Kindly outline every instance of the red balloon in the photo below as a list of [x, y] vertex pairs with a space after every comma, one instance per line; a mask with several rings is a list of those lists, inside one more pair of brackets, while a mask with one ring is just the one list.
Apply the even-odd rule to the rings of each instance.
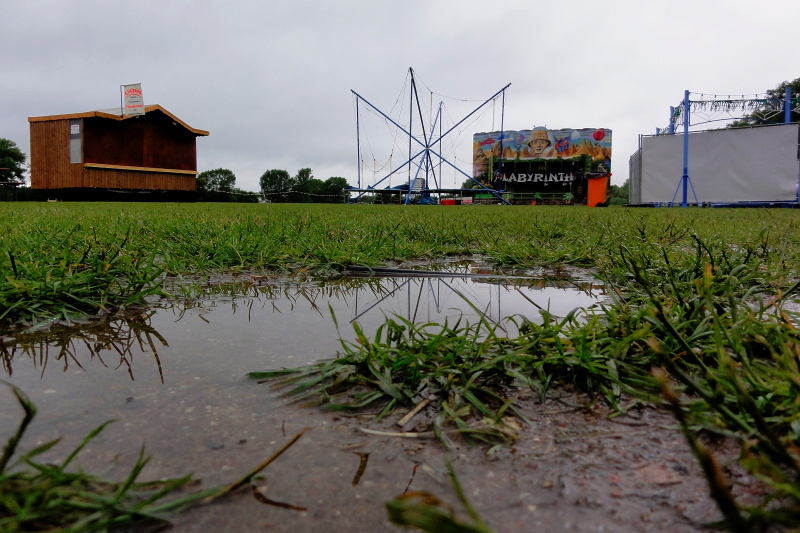
[[593, 133], [593, 137], [595, 141], [600, 141], [605, 137], [605, 133], [603, 129], [598, 129]]

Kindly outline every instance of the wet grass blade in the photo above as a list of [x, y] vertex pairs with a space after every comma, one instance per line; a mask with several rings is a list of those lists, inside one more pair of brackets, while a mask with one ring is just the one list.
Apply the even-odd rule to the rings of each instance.
[[15, 386], [2, 382], [10, 387], [25, 414], [16, 432], [4, 449], [0, 464], [0, 531], [63, 531], [68, 532], [105, 531], [114, 528], [155, 523], [168, 524], [164, 515], [197, 503], [210, 494], [220, 494], [220, 488], [179, 496], [174, 495], [194, 480], [190, 476], [153, 483], [137, 483], [137, 478], [149, 460], [144, 454], [143, 446], [132, 469], [124, 481], [120, 483], [106, 480], [80, 471], [71, 473], [67, 468], [81, 450], [107, 426], [108, 422], [95, 429], [59, 464], [39, 463], [34, 458], [56, 446], [58, 440], [45, 443], [22, 455], [11, 467], [11, 461], [26, 430], [36, 412], [36, 408], [23, 392]]
[[230, 493], [247, 484], [260, 472], [279, 457], [300, 439], [307, 430], [307, 427], [295, 435], [268, 458], [239, 480], [225, 487], [223, 490], [215, 492], [213, 495], [206, 497], [203, 501], [207, 503]]
[[17, 401], [23, 409], [24, 416], [16, 432], [9, 440], [4, 448], [2, 456], [0, 456], [0, 475], [4, 474], [7, 465], [11, 458], [14, 454], [19, 443], [28, 426], [36, 414], [36, 407], [29, 399], [19, 388], [4, 381], [0, 381], [3, 384], [10, 387]]

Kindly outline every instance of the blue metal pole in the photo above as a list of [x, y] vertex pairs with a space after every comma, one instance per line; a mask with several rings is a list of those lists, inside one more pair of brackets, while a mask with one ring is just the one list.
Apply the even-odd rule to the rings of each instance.
[[784, 101], [784, 123], [788, 125], [791, 121], [791, 108], [792, 90], [790, 86], [787, 86], [785, 90]]
[[430, 188], [430, 179], [429, 174], [433, 174], [434, 183], [436, 183], [436, 176], [433, 169], [433, 165], [429, 150], [430, 145], [424, 122], [424, 118], [421, 111], [421, 107], [415, 82], [412, 71], [411, 85], [414, 98], [416, 101], [421, 128], [426, 148], [425, 159], [425, 172], [426, 188]]
[[[439, 152], [442, 152], [441, 140], [442, 126], [442, 112], [443, 102], [440, 101], [436, 120], [438, 121], [439, 129], [439, 141], [438, 139], [439, 147]], [[442, 173], [441, 158], [439, 161], [439, 175], [441, 179], [443, 186], [444, 184], [444, 179]], [[430, 137], [433, 138], [433, 130]], [[441, 200], [441, 195], [439, 197]]]
[[357, 178], [358, 188], [361, 189], [361, 153], [360, 144], [359, 105], [359, 100], [360, 99], [356, 98], [356, 107], [357, 139]]
[[447, 135], [454, 130], [479, 110], [486, 105], [491, 101], [497, 96], [507, 90], [511, 84], [509, 83], [499, 91], [498, 91], [493, 95], [477, 107], [470, 113], [440, 136], [439, 139], [440, 139]]
[[364, 101], [367, 105], [378, 113], [391, 123], [418, 143], [420, 146], [425, 147], [424, 143], [415, 137], [406, 129], [380, 110], [371, 103], [356, 92], [352, 90], [350, 91], [357, 96], [360, 100]]
[[409, 68], [411, 83], [409, 114], [409, 142], [408, 153], [409, 157], [408, 174], [408, 187], [409, 185], [408, 195], [404, 204], [409, 204], [412, 186], [411, 175], [411, 162], [412, 142], [413, 118], [414, 81], [413, 69]]
[[[434, 145], [436, 141], [433, 141], [434, 133], [438, 125], [439, 129], [439, 133], [441, 136], [442, 126], [442, 116], [443, 102], [440, 101], [439, 103], [437, 112], [433, 119], [433, 121], [430, 126], [430, 132], [429, 137], [431, 141], [430, 146]], [[437, 166], [433, 164], [431, 156], [432, 151], [426, 150], [426, 156], [430, 161], [431, 168]], [[436, 171], [433, 172], [434, 182], [437, 189], [439, 186], [436, 175]], [[439, 176], [442, 180], [443, 184], [443, 178], [441, 174], [441, 160], [438, 165], [439, 171]], [[440, 148], [439, 149], [441, 153], [441, 139], [439, 139]], [[428, 142], [426, 138], [426, 145]]]
[[689, 132], [689, 91], [685, 90], [683, 106], [684, 115], [683, 119], [684, 123], [683, 155], [682, 196], [682, 207], [688, 207], [688, 179], [689, 181], [688, 168]]
[[[502, 173], [503, 169], [503, 142], [505, 138], [504, 121], [505, 90], [503, 91], [501, 97], [501, 124], [500, 147], [500, 155], [498, 163], [498, 167], [497, 171]], [[495, 188], [499, 190], [500, 189], [499, 184], [500, 178], [498, 175], [498, 178], [495, 182]]]

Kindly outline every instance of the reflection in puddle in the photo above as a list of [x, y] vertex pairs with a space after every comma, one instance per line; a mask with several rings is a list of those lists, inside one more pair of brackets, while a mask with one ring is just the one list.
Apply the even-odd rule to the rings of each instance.
[[597, 302], [591, 293], [577, 290], [573, 287], [563, 288], [548, 285], [542, 280], [489, 281], [479, 278], [384, 278], [380, 280], [380, 285], [370, 292], [363, 289], [354, 290], [351, 321], [363, 321], [366, 315], [375, 312], [381, 317], [395, 315], [414, 323], [425, 322], [442, 323], [464, 318], [473, 321], [484, 319], [505, 329], [508, 317], [522, 315], [533, 321], [541, 322], [538, 311], [544, 310], [557, 316], [564, 316], [575, 308], [589, 307]]
[[27, 358], [43, 375], [49, 364], [59, 365], [64, 372], [72, 365], [85, 370], [80, 359], [96, 360], [105, 367], [122, 368], [126, 369], [131, 379], [134, 379], [132, 356], [135, 351], [144, 352], [149, 348], [163, 384], [163, 375], [157, 346], [168, 347], [166, 339], [150, 325], [150, 320], [157, 310], [148, 310], [147, 312], [126, 314], [83, 324], [62, 325], [56, 324], [45, 332], [34, 331], [29, 333], [24, 332], [11, 338], [0, 337], [0, 357], [5, 371], [9, 376], [13, 373], [12, 364], [13, 359]]
[[[44, 331], [23, 332], [10, 337], [0, 337], [0, 354], [6, 374], [13, 375], [13, 366], [25, 359], [41, 375], [53, 364], [65, 372], [72, 367], [84, 371], [93, 360], [106, 368], [125, 369], [130, 379], [134, 379], [134, 360], [148, 359], [153, 362], [160, 382], [164, 383], [161, 352], [176, 343], [201, 357], [212, 357], [235, 353], [239, 355], [271, 353], [270, 366], [296, 366], [332, 356], [338, 346], [338, 339], [351, 340], [351, 328], [344, 326], [345, 322], [358, 322], [367, 333], [374, 331], [389, 317], [397, 316], [414, 323], [453, 324], [459, 320], [474, 322], [484, 320], [508, 334], [516, 334], [514, 317], [522, 316], [541, 323], [543, 311], [561, 318], [576, 309], [587, 309], [598, 303], [595, 285], [562, 282], [560, 286], [541, 279], [522, 278], [510, 279], [440, 276], [433, 277], [356, 277], [305, 285], [276, 284], [240, 287], [239, 296], [213, 299], [181, 306], [160, 304], [144, 312], [120, 316], [86, 324], [56, 325]], [[253, 358], [254, 367], [264, 366], [263, 356]], [[337, 332], [331, 312], [343, 327]]]

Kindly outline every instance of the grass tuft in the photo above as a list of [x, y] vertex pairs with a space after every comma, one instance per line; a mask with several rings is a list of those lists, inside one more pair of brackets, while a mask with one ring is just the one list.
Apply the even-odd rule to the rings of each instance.
[[97, 476], [68, 468], [79, 453], [113, 421], [106, 422], [90, 432], [74, 450], [59, 464], [39, 461], [38, 457], [56, 446], [60, 440], [50, 441], [14, 458], [26, 429], [36, 414], [36, 407], [20, 389], [10, 384], [1, 382], [9, 387], [25, 413], [15, 433], [7, 443], [0, 458], [0, 531], [58, 531], [80, 533], [94, 531], [105, 531], [124, 527], [169, 526], [168, 516], [196, 504], [209, 502], [232, 492], [250, 482], [252, 478], [299, 439], [303, 432], [297, 435], [265, 461], [241, 479], [225, 487], [218, 487], [183, 495], [184, 489], [196, 483], [191, 475], [154, 482], [142, 482], [137, 480], [150, 459], [142, 448], [129, 474], [123, 481], [110, 481]]

